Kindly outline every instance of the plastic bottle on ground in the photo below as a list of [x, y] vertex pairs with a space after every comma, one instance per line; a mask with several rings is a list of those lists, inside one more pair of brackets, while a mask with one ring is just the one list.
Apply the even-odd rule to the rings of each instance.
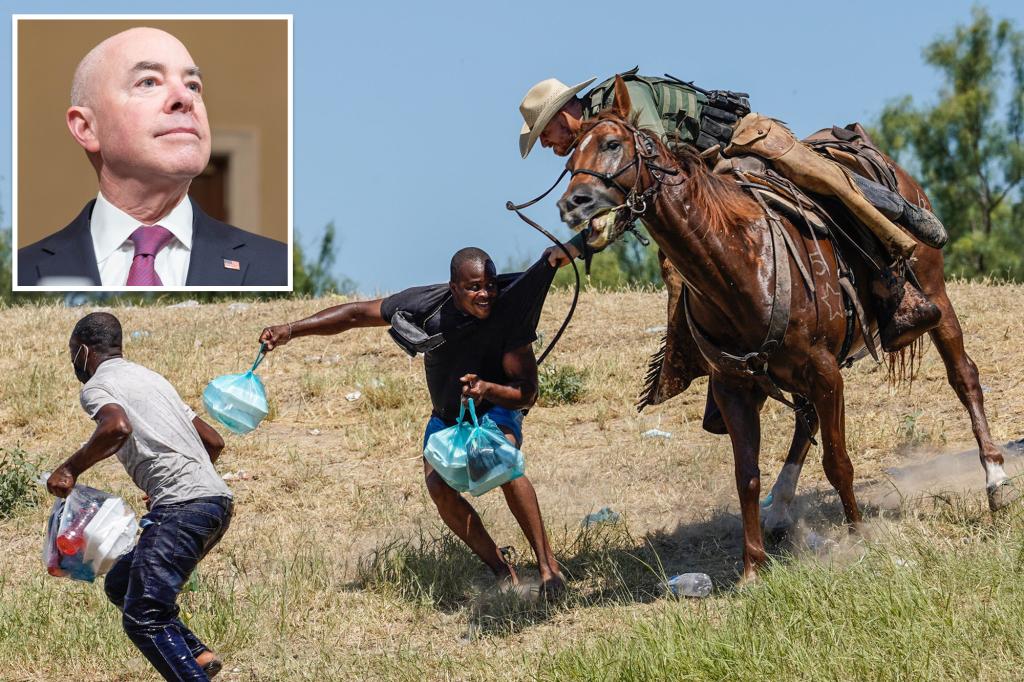
[[683, 597], [704, 598], [709, 596], [713, 590], [713, 585], [709, 576], [704, 573], [686, 573], [674, 576], [667, 581], [668, 590], [676, 596]]

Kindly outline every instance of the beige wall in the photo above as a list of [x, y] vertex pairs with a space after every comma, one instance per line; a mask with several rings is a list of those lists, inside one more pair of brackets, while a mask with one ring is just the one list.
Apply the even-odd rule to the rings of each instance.
[[94, 46], [111, 35], [134, 26], [150, 26], [169, 31], [183, 42], [203, 72], [204, 94], [212, 130], [214, 151], [218, 151], [218, 132], [223, 130], [226, 143], [237, 130], [242, 138], [254, 141], [259, 154], [252, 168], [231, 169], [255, 176], [249, 184], [255, 184], [258, 209], [247, 214], [258, 215], [259, 225], [234, 222], [238, 227], [287, 242], [288, 77], [288, 27], [286, 19], [268, 20], [22, 20], [17, 23], [18, 43], [18, 157], [15, 171], [18, 181], [16, 226], [18, 247], [23, 247], [61, 229], [73, 219], [97, 192], [96, 174], [81, 147], [72, 138], [65, 124], [72, 75], [78, 62]]

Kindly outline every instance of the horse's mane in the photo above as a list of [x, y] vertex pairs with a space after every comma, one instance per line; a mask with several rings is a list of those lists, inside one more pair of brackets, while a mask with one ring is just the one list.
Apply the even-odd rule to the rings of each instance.
[[[733, 226], [750, 224], [763, 216], [762, 209], [735, 182], [713, 173], [708, 169], [703, 158], [689, 144], [677, 144], [673, 152], [651, 131], [646, 131], [664, 157], [671, 158], [676, 162], [685, 178], [682, 184], [682, 197], [692, 221], [708, 230], [723, 231]], [[583, 122], [577, 138], [580, 139], [602, 120], [622, 121], [621, 117], [610, 111], [603, 111], [596, 117]], [[636, 128], [639, 114], [635, 111], [630, 117], [629, 124]]]
[[664, 153], [674, 158], [687, 178], [682, 187], [684, 202], [688, 205], [691, 219], [708, 230], [723, 231], [732, 226], [749, 225], [763, 216], [761, 207], [732, 180], [710, 172], [703, 158], [689, 144], [677, 144], [674, 151], [670, 151], [660, 140], [656, 140]]

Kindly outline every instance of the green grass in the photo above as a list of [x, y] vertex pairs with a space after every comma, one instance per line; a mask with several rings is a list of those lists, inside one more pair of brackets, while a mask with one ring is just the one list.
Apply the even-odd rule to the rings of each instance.
[[21, 510], [38, 505], [43, 496], [42, 488], [35, 482], [40, 473], [37, 460], [32, 459], [25, 451], [18, 447], [0, 449], [0, 519], [12, 517]]
[[1020, 517], [987, 522], [987, 513], [952, 510], [942, 520], [909, 527], [887, 526], [861, 545], [848, 549], [831, 562], [781, 561], [774, 564], [757, 586], [698, 602], [662, 602], [657, 614], [613, 637], [596, 639], [550, 657], [538, 667], [541, 680], [852, 680], [1017, 679], [1024, 659], [1024, 641], [1020, 636], [1021, 612], [1024, 601], [1024, 525]]

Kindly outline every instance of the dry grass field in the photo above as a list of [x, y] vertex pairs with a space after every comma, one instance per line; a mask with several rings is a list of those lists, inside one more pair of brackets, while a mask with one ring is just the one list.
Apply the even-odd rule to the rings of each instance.
[[[968, 417], [946, 382], [944, 368], [930, 343], [913, 386], [891, 388], [884, 369], [864, 361], [846, 372], [848, 444], [870, 523], [864, 537], [846, 538], [838, 500], [821, 473], [819, 448], [812, 450], [800, 488], [803, 527], [839, 540], [839, 549], [825, 558], [793, 545], [751, 589], [734, 590], [741, 546], [729, 440], [700, 430], [706, 380], [666, 404], [638, 414], [632, 409], [646, 362], [661, 336], [650, 328], [665, 324], [663, 293], [583, 293], [574, 321], [548, 363], [584, 372], [586, 392], [576, 404], [536, 407], [525, 421], [526, 472], [535, 484], [558, 557], [570, 579], [570, 594], [556, 606], [528, 605], [493, 593], [487, 573], [441, 526], [422, 482], [420, 443], [429, 408], [420, 359], [407, 358], [382, 329], [300, 339], [272, 353], [260, 369], [272, 404], [270, 418], [250, 436], [230, 436], [217, 469], [235, 476], [236, 516], [222, 544], [200, 565], [193, 590], [182, 597], [183, 618], [226, 659], [223, 680], [665, 679], [983, 679], [1016, 677], [1024, 660], [1019, 634], [1024, 595], [1024, 523], [1011, 512], [992, 518], [984, 507], [981, 466], [943, 478], [940, 465], [913, 468], [941, 488], [976, 488], [972, 493], [892, 500], [889, 468], [974, 447]], [[119, 615], [103, 598], [102, 587], [47, 577], [39, 557], [48, 499], [0, 522], [0, 680], [151, 680], [155, 675], [120, 630]], [[22, 449], [48, 470], [86, 439], [93, 426], [81, 410], [65, 344], [72, 325], [87, 310], [49, 306], [0, 309], [0, 447]], [[248, 368], [264, 325], [303, 317], [341, 298], [175, 308], [156, 306], [114, 308], [125, 328], [125, 356], [164, 374], [202, 415], [200, 392], [212, 377]], [[988, 414], [997, 443], [1020, 439], [1024, 428], [1024, 288], [1019, 285], [951, 284], [970, 352], [981, 371]], [[778, 404], [763, 410], [762, 487], [766, 491], [780, 469], [794, 417]], [[475, 501], [498, 543], [518, 548], [523, 578], [536, 577], [529, 549], [498, 492]], [[717, 590], [708, 600], [679, 602], [659, 594], [664, 576], [687, 571], [709, 572]], [[118, 493], [142, 510], [141, 495], [113, 457], [85, 474], [81, 482]], [[540, 329], [550, 336], [568, 305], [567, 293], [551, 295]], [[581, 529], [582, 517], [607, 505], [624, 515], [620, 524]], [[668, 440], [641, 437], [651, 427], [673, 433]]]

